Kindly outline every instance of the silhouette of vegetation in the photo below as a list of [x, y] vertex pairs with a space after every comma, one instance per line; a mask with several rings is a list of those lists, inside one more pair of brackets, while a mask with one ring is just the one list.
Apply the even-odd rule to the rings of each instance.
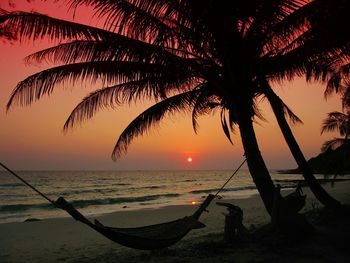
[[342, 138], [335, 138], [331, 140], [326, 141], [323, 145], [321, 151], [325, 152], [330, 149], [334, 150], [339, 147], [345, 144], [349, 143], [350, 139], [349, 137], [350, 135], [350, 110], [346, 113], [344, 113], [336, 111], [328, 113], [327, 117], [324, 121], [322, 125], [321, 133], [328, 132], [338, 131], [341, 137]]
[[321, 153], [315, 157], [311, 158], [308, 162], [314, 172], [316, 173], [328, 175], [335, 175], [350, 174], [350, 163], [349, 159], [350, 151], [350, 144], [344, 144], [334, 149], [330, 148], [324, 152]]
[[[65, 130], [93, 117], [96, 112], [107, 107], [113, 107], [145, 99], [153, 99], [155, 104], [135, 118], [121, 134], [111, 156], [116, 159], [126, 152], [133, 139], [144, 134], [170, 114], [184, 111], [192, 114], [193, 128], [198, 131], [198, 117], [214, 112], [220, 112], [220, 122], [227, 137], [231, 140], [230, 133], [239, 129], [250, 172], [268, 212], [272, 212], [275, 188], [259, 149], [253, 125], [256, 119], [265, 120], [257, 107], [261, 97], [266, 97], [271, 105], [287, 141], [298, 163], [303, 163], [302, 169], [307, 169], [307, 164], [286, 121], [288, 117], [293, 121], [299, 120], [274, 92], [271, 85], [275, 81], [291, 80], [295, 76], [305, 76], [309, 79], [329, 81], [329, 87], [338, 92], [334, 79], [338, 72], [333, 66], [337, 65], [336, 69], [346, 64], [348, 37], [341, 36], [326, 23], [329, 17], [333, 19], [331, 25], [339, 25], [338, 14], [329, 0], [304, 1], [300, 0], [244, 0], [230, 1], [198, 0], [189, 1], [149, 0], [119, 0], [115, 1], [97, 0], [69, 0], [68, 5], [73, 10], [87, 4], [94, 9], [94, 16], [105, 22], [101, 28], [63, 20], [36, 13], [0, 11], [0, 23], [13, 27], [21, 39], [39, 40], [43, 38], [59, 41], [58, 45], [32, 54], [26, 60], [37, 62], [49, 61], [59, 65], [32, 75], [18, 83], [7, 105], [8, 110], [13, 105], [28, 105], [46, 95], [50, 95], [59, 84], [65, 83], [76, 84], [80, 82], [103, 82], [103, 87], [91, 93], [74, 109], [64, 125]], [[281, 200], [281, 219], [292, 223], [294, 218]], [[304, 175], [312, 182], [314, 193], [323, 190], [323, 196], [327, 195], [308, 170]], [[326, 204], [332, 198], [327, 196], [322, 199]], [[324, 32], [323, 26], [327, 26], [328, 31]]]

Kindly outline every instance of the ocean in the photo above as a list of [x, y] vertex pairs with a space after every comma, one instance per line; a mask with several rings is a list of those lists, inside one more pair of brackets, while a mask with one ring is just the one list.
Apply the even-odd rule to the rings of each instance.
[[[22, 171], [17, 173], [53, 201], [62, 196], [81, 212], [85, 215], [97, 215], [119, 211], [162, 207], [162, 206], [199, 203], [210, 193], [214, 194], [226, 181], [232, 175], [233, 171], [225, 170], [199, 171], [188, 170], [184, 171]], [[68, 216], [65, 212], [55, 208], [46, 200], [9, 173], [5, 171], [0, 171], [0, 223], [13, 222], [22, 222], [28, 219], [38, 219], [62, 217]], [[245, 198], [257, 193], [257, 192], [248, 170], [240, 170], [219, 195], [225, 198]], [[302, 179], [300, 175], [292, 174], [279, 174], [275, 171], [271, 171], [271, 177], [284, 188], [295, 188], [295, 180]]]

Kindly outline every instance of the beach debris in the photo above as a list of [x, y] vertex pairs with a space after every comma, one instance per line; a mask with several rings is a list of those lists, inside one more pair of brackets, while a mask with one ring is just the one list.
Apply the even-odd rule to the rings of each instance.
[[216, 202], [217, 205], [226, 207], [228, 212], [229, 213], [223, 213], [225, 217], [224, 236], [224, 241], [228, 243], [231, 243], [238, 239], [239, 240], [240, 240], [242, 236], [246, 235], [247, 231], [247, 230], [242, 223], [243, 219], [243, 210], [239, 207], [235, 205], [228, 203], [220, 202]]

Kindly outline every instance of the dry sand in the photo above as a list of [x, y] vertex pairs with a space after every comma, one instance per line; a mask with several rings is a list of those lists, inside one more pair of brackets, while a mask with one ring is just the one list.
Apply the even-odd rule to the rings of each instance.
[[[209, 213], [202, 214], [201, 221], [208, 226], [202, 229], [192, 231], [181, 241], [167, 249], [153, 252], [135, 250], [123, 247], [105, 238], [86, 226], [70, 218], [47, 219], [35, 222], [13, 223], [0, 224], [0, 262], [127, 262], [264, 262], [346, 262], [349, 255], [349, 246], [342, 243], [338, 234], [348, 237], [349, 221], [342, 221], [334, 223], [337, 232], [330, 231], [326, 224], [317, 228], [321, 231], [307, 240], [298, 242], [283, 240], [266, 241], [265, 244], [247, 243], [239, 243], [228, 245], [222, 242], [223, 237], [224, 217], [225, 208], [217, 206], [214, 201], [209, 208]], [[157, 209], [118, 212], [97, 217], [101, 222], [110, 226], [127, 227], [153, 224], [173, 220], [191, 214], [195, 211], [196, 206], [170, 206]], [[253, 196], [245, 199], [223, 200], [239, 206], [244, 210], [244, 224], [249, 230], [268, 223], [270, 219], [264, 208], [259, 196]], [[350, 204], [350, 182], [340, 182], [333, 187], [329, 184], [325, 186], [333, 196], [345, 203]], [[303, 211], [320, 206], [308, 189], [303, 189], [307, 195], [307, 205]], [[329, 244], [336, 240], [340, 244]]]

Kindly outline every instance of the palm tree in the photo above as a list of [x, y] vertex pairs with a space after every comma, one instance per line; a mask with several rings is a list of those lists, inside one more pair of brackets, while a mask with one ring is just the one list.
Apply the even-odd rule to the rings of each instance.
[[283, 102], [272, 90], [270, 86], [266, 82], [266, 96], [269, 101], [283, 135], [290, 149], [292, 154], [298, 165], [298, 167], [302, 173], [303, 176], [308, 185], [315, 196], [325, 207], [333, 209], [337, 209], [341, 208], [341, 204], [328, 193], [320, 184], [315, 177], [295, 138], [289, 125], [286, 119], [285, 114], [287, 113], [293, 123], [300, 122], [302, 121], [290, 111], [288, 107], [284, 106], [283, 108]]
[[[333, 92], [338, 92], [342, 94], [343, 102], [343, 108], [350, 104], [350, 89], [348, 73], [350, 68], [349, 57], [349, 43], [347, 22], [347, 11], [350, 7], [348, 1], [338, 1], [336, 5], [330, 0], [314, 0], [309, 2], [294, 12], [287, 18], [290, 22], [298, 24], [298, 21], [307, 21], [308, 25], [308, 29], [299, 34], [291, 43], [295, 45], [299, 40], [302, 44], [293, 47], [285, 56], [290, 61], [281, 67], [287, 66], [292, 69], [306, 73], [307, 80], [321, 80], [327, 83], [325, 94], [327, 98]], [[264, 85], [266, 89], [265, 94], [269, 101], [285, 139], [304, 177], [310, 188], [319, 201], [327, 207], [337, 209], [341, 207], [339, 202], [330, 196], [317, 181], [310, 167], [301, 151], [285, 118], [287, 114], [293, 123], [301, 121], [285, 106], [283, 110], [283, 103], [279, 97], [273, 93], [268, 82]]]
[[197, 117], [219, 109], [222, 126], [228, 138], [231, 131], [238, 127], [250, 172], [268, 212], [272, 211], [275, 188], [260, 152], [253, 126], [254, 119], [262, 116], [257, 108], [258, 97], [267, 96], [270, 101], [277, 101], [278, 111], [285, 119], [285, 114], [294, 115], [280, 100], [274, 100], [273, 91], [265, 85], [271, 81], [288, 79], [296, 75], [303, 75], [313, 65], [311, 60], [315, 52], [306, 52], [303, 46], [309, 39], [307, 35], [309, 28], [304, 19], [295, 19], [294, 14], [308, 6], [302, 1], [295, 0], [227, 1], [218, 3], [213, 0], [174, 1], [166, 0], [118, 0], [114, 1], [100, 0], [69, 0], [70, 7], [74, 9], [86, 4], [94, 8], [96, 16], [105, 21], [103, 29], [53, 18], [38, 13], [10, 12], [2, 11], [0, 22], [14, 27], [20, 33], [19, 37], [37, 39], [44, 37], [66, 42], [28, 56], [28, 60], [40, 62], [46, 60], [61, 64], [28, 77], [17, 85], [8, 103], [8, 110], [13, 104], [27, 105], [47, 94], [51, 94], [57, 85], [69, 81], [74, 84], [80, 81], [94, 81], [101, 80], [105, 86], [88, 95], [73, 111], [64, 126], [66, 130], [72, 127], [77, 123], [91, 118], [99, 109], [119, 105], [144, 98], [154, 99], [156, 103], [133, 120], [119, 137], [112, 154], [113, 158], [117, 158], [126, 153], [128, 146], [135, 137], [143, 134], [149, 129], [159, 123], [166, 115], [182, 111], [192, 112], [194, 130], [198, 128]]
[[335, 138], [331, 140], [326, 141], [323, 145], [321, 150], [324, 152], [328, 151], [330, 149], [334, 150], [335, 149], [345, 144], [349, 143], [350, 139], [350, 110], [346, 112], [348, 113], [344, 113], [336, 111], [328, 113], [328, 116], [324, 121], [322, 125], [321, 133], [338, 131], [342, 137], [343, 138]]
[[323, 161], [323, 170], [328, 174], [333, 174], [335, 175], [343, 173], [349, 170], [350, 165], [349, 161], [349, 157], [350, 151], [349, 152], [350, 118], [350, 110], [346, 113], [336, 111], [328, 113], [328, 117], [324, 121], [322, 125], [321, 133], [325, 132], [329, 132], [338, 131], [342, 137], [326, 141], [323, 145], [321, 149], [323, 153], [322, 155], [326, 160]]

